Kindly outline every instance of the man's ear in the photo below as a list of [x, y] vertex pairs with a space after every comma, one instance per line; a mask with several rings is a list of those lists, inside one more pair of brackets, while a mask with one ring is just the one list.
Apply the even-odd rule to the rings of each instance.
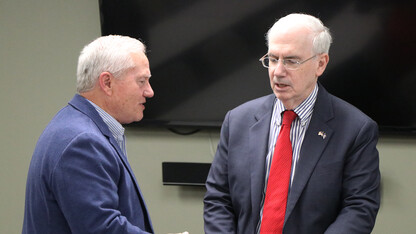
[[329, 61], [329, 55], [325, 53], [323, 54], [321, 54], [319, 58], [318, 68], [316, 72], [317, 77], [321, 76], [325, 70], [327, 65]]
[[113, 92], [112, 88], [113, 86], [113, 80], [114, 78], [112, 74], [108, 72], [102, 72], [99, 77], [98, 79], [98, 83], [100, 87], [100, 88], [103, 92], [109, 96], [111, 96]]

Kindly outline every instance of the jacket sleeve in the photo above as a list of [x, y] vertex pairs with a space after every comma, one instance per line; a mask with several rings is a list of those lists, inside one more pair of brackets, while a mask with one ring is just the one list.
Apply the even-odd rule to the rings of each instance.
[[229, 117], [230, 113], [227, 113], [222, 127], [220, 140], [215, 157], [212, 163], [210, 171], [207, 178], [206, 185], [207, 191], [204, 200], [204, 229], [206, 234], [215, 233], [236, 233], [236, 220], [230, 194], [228, 172], [228, 155]]
[[366, 234], [370, 233], [373, 228], [380, 203], [380, 185], [379, 156], [376, 147], [378, 136], [378, 131], [377, 124], [373, 121], [366, 121], [362, 127], [354, 142], [352, 142], [344, 166], [342, 191], [342, 204], [341, 209], [336, 219], [328, 228], [325, 233], [327, 234], [360, 233]]
[[118, 194], [118, 182], [121, 176], [121, 171], [123, 166], [113, 148], [99, 140], [95, 134], [84, 133], [74, 138], [64, 151], [55, 167], [50, 179], [50, 185], [58, 205], [61, 209], [73, 233], [148, 233], [133, 225], [129, 221], [118, 209], [118, 204], [121, 199]]

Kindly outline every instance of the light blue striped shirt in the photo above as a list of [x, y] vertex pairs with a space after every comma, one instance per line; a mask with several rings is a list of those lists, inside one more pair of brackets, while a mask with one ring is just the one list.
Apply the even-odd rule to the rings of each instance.
[[[308, 127], [312, 116], [313, 108], [315, 104], [318, 91], [318, 85], [316, 84], [314, 89], [310, 95], [300, 105], [293, 110], [298, 116], [292, 123], [291, 128], [290, 137], [292, 145], [292, 149], [293, 153], [292, 158], [292, 165], [290, 185], [292, 184], [293, 180], [296, 170], [296, 166], [298, 162], [300, 153], [301, 146], [304, 139], [305, 133]], [[278, 137], [282, 123], [282, 115], [285, 110], [283, 103], [279, 99], [275, 99], [275, 102], [272, 115], [269, 136], [268, 153], [266, 159], [266, 168], [265, 185], [262, 196], [261, 207], [260, 220], [257, 226], [257, 233], [259, 233], [260, 229], [262, 215], [265, 196], [267, 187], [267, 183], [274, 150], [276, 141]]]
[[125, 139], [124, 132], [125, 130], [121, 124], [109, 114], [97, 105], [89, 100], [87, 99], [94, 107], [108, 127], [114, 138], [115, 138], [126, 157], [127, 157], [127, 155], [125, 143]]

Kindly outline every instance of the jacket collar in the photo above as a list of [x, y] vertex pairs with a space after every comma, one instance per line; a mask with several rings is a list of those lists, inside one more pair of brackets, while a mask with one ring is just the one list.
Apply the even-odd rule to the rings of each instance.
[[293, 210], [314, 169], [333, 133], [332, 128], [326, 123], [335, 117], [334, 116], [332, 103], [330, 95], [319, 82], [319, 91], [310, 123], [305, 135], [304, 141], [300, 152], [300, 156], [294, 179], [288, 198], [286, 211], [285, 222]]
[[253, 216], [253, 227], [256, 228], [258, 221], [260, 217], [260, 208], [263, 190], [264, 190], [265, 178], [265, 163], [268, 147], [269, 134], [270, 124], [273, 108], [275, 97], [274, 93], [265, 97], [266, 98], [259, 108], [258, 112], [254, 114], [255, 122], [250, 128], [249, 133], [249, 152], [251, 172], [251, 179], [250, 184], [251, 188], [251, 201]]

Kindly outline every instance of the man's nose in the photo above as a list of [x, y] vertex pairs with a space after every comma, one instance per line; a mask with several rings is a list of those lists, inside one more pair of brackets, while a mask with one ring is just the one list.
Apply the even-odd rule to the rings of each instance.
[[286, 73], [287, 71], [284, 65], [282, 60], [279, 59], [276, 65], [271, 69], [275, 69], [273, 71], [273, 75], [276, 76], [281, 76], [281, 75]]

